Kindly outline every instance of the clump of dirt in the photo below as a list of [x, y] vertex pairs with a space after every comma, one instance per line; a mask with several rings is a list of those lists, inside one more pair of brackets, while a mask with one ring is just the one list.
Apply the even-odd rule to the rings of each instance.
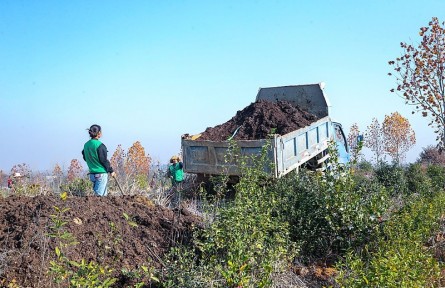
[[278, 101], [276, 102], [266, 101], [253, 102], [242, 110], [237, 112], [235, 116], [225, 123], [212, 127], [207, 128], [197, 140], [225, 141], [232, 137], [235, 140], [250, 140], [265, 139], [271, 134], [275, 134], [284, 135], [298, 129], [309, 125], [317, 120], [316, 116], [286, 101]]
[[114, 287], [131, 287], [133, 280], [124, 274], [122, 269], [133, 271], [142, 265], [163, 268], [162, 256], [172, 246], [190, 241], [193, 227], [199, 225], [200, 219], [183, 209], [173, 210], [155, 205], [143, 196], [69, 197], [65, 200], [52, 196], [43, 196], [29, 197], [11, 196], [6, 198], [0, 198], [0, 287], [13, 283], [22, 287], [58, 287], [53, 281], [54, 275], [48, 274], [50, 261], [55, 259], [55, 249], [63, 240], [59, 237], [54, 238], [49, 235], [56, 232], [54, 228], [55, 221], [67, 221], [59, 231], [70, 233], [77, 244], [70, 245], [63, 249], [65, 256], [74, 261], [93, 261], [101, 266], [113, 269], [113, 276], [120, 280]]

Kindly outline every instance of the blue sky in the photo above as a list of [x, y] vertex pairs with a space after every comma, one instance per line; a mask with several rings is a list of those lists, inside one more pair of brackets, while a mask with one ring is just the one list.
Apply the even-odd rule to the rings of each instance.
[[155, 161], [166, 163], [170, 156], [180, 151], [180, 136], [185, 133], [194, 134], [227, 121], [240, 110], [254, 101], [258, 88], [262, 87], [326, 82], [325, 91], [331, 102], [332, 117], [342, 123], [347, 133], [354, 122], [363, 132], [375, 116], [382, 123], [385, 116], [397, 111], [409, 120], [416, 134], [417, 144], [407, 155], [407, 162], [415, 161], [423, 147], [435, 143], [435, 136], [424, 118], [417, 114], [413, 115], [402, 99], [388, 91], [395, 86], [395, 80], [386, 74], [391, 71], [388, 61], [393, 60], [402, 52], [399, 43], [405, 41], [417, 43], [419, 28], [428, 24], [433, 16], [444, 22], [445, 0], [409, 1], [405, 0], [365, 1], [107, 1], [36, 1], [2, 0], [0, 4], [0, 152], [0, 169], [8, 173], [14, 164], [26, 163], [34, 170], [52, 170], [56, 163], [66, 169], [72, 159], [82, 160], [80, 151], [88, 137], [85, 129], [96, 123], [103, 127], [103, 140], [108, 149], [110, 158], [119, 143], [126, 151], [136, 140], [140, 142]]

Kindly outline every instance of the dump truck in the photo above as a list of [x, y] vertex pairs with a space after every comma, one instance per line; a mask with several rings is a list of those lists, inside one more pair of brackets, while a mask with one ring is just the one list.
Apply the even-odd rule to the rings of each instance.
[[[268, 147], [267, 156], [272, 164], [271, 168], [267, 168], [273, 177], [279, 178], [294, 170], [298, 170], [303, 166], [313, 170], [326, 168], [329, 159], [328, 146], [331, 140], [335, 142], [338, 153], [339, 163], [347, 164], [350, 159], [347, 142], [341, 124], [332, 120], [329, 114], [329, 101], [323, 90], [324, 83], [297, 85], [259, 88], [255, 101], [286, 101], [316, 116], [316, 120], [308, 126], [300, 128], [284, 135], [273, 134], [267, 139], [243, 140], [235, 140], [243, 156], [258, 155], [262, 153], [263, 147]], [[226, 156], [230, 145], [230, 141], [216, 141], [200, 140], [198, 135], [183, 134], [181, 140], [183, 160], [183, 168], [186, 173], [192, 173], [205, 178], [214, 175], [220, 175], [239, 176], [241, 172], [237, 165], [227, 161]]]

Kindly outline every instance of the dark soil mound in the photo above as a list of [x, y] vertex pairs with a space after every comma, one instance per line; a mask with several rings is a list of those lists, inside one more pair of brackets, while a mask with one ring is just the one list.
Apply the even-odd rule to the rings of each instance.
[[248, 140], [265, 139], [271, 134], [276, 134], [283, 135], [291, 132], [294, 130], [307, 126], [318, 119], [312, 114], [302, 110], [286, 101], [271, 102], [269, 101], [259, 101], [251, 104], [242, 110], [237, 112], [235, 116], [225, 123], [216, 126], [212, 128], [207, 128], [198, 139], [200, 140], [223, 141], [227, 140], [234, 135], [232, 139], [237, 140]]
[[[55, 247], [65, 240], [48, 236], [54, 232], [53, 226], [56, 219], [67, 221], [60, 231], [70, 232], [78, 243], [64, 248], [65, 254], [70, 260], [78, 261], [82, 259], [100, 264], [101, 266], [113, 269], [113, 276], [120, 280], [114, 287], [130, 287], [132, 279], [123, 274], [122, 269], [133, 270], [143, 265], [161, 267], [163, 264], [161, 258], [168, 248], [180, 242], [186, 243], [190, 238], [192, 226], [199, 223], [199, 219], [184, 210], [180, 212], [156, 206], [142, 196], [106, 197], [69, 197], [64, 201], [55, 196], [23, 197], [13, 196], [0, 199], [0, 288], [12, 282], [19, 285], [14, 287], [58, 287], [53, 283], [54, 275], [48, 274], [49, 262], [55, 259]], [[65, 208], [69, 208], [54, 219], [52, 215], [56, 215]]]

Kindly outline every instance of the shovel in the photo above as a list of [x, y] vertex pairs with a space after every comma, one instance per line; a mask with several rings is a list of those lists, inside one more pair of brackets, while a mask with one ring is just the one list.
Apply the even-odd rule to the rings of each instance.
[[122, 196], [124, 196], [123, 190], [122, 189], [116, 177], [117, 176], [113, 176], [113, 177], [116, 182]]

